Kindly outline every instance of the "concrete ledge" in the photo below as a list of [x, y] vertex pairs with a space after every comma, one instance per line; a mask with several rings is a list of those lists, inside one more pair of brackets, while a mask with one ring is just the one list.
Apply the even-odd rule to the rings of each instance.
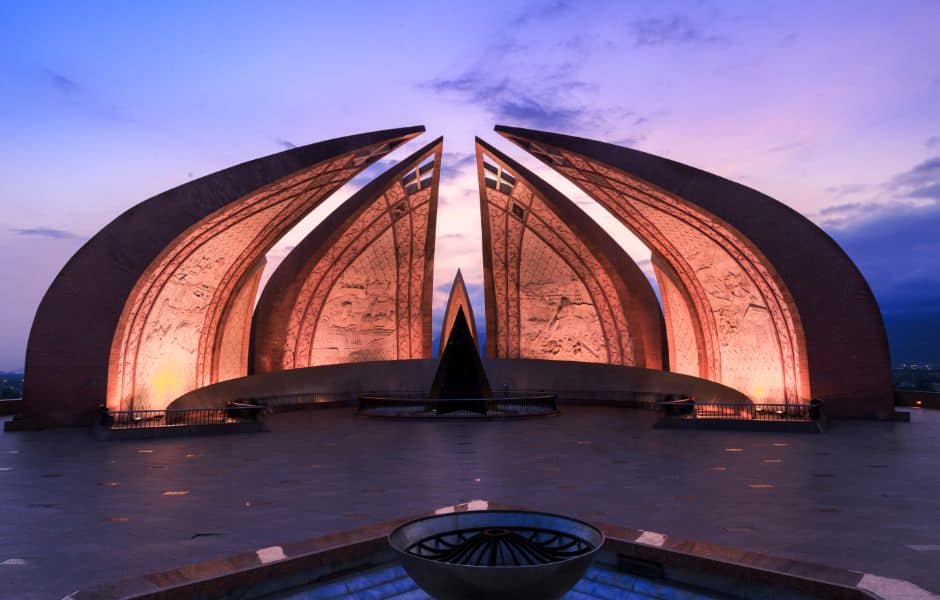
[[16, 399], [6, 399], [0, 400], [0, 416], [5, 416], [14, 415], [20, 412], [22, 407], [22, 398], [18, 398]]
[[[425, 515], [413, 515], [330, 535], [259, 549], [225, 558], [201, 562], [85, 590], [72, 595], [75, 600], [114, 600], [122, 598], [139, 600], [205, 598], [259, 598], [292, 588], [329, 581], [333, 576], [371, 568], [395, 560], [387, 544], [387, 534], [401, 524]], [[869, 574], [787, 559], [719, 545], [680, 539], [664, 534], [606, 524], [594, 523], [608, 536], [598, 562], [616, 565], [629, 573], [631, 565], [646, 564], [652, 568], [638, 575], [649, 577], [656, 573], [666, 580], [682, 584], [731, 590], [746, 597], [803, 598], [822, 598], [838, 600], [873, 599], [900, 600], [905, 596], [886, 593], [874, 594], [865, 587]], [[515, 508], [480, 500], [437, 509], [434, 514], [454, 511]], [[905, 581], [876, 578], [897, 584], [905, 590], [920, 589]]]
[[914, 391], [909, 391], [895, 390], [895, 406], [912, 407], [930, 409], [940, 409], [940, 392]]
[[238, 423], [193, 425], [165, 427], [148, 427], [129, 429], [111, 429], [96, 425], [94, 429], [94, 437], [100, 440], [111, 441], [174, 438], [179, 437], [252, 433], [264, 432], [266, 429], [262, 421]]
[[742, 419], [692, 419], [670, 418], [659, 418], [653, 427], [657, 429], [715, 430], [729, 430], [767, 432], [814, 433], [821, 433], [825, 431], [826, 425], [823, 421], [769, 421]]

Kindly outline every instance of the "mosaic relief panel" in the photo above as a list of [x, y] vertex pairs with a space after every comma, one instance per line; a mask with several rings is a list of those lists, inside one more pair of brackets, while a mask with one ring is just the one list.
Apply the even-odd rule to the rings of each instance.
[[[182, 234], [143, 274], [129, 297], [114, 337], [109, 375], [107, 405], [113, 409], [161, 409], [184, 393], [217, 380], [221, 356], [223, 372], [230, 376], [235, 370], [236, 353], [218, 347], [229, 344], [219, 330], [234, 297], [245, 290], [239, 285], [256, 262], [287, 229], [359, 170], [350, 166], [356, 152], [350, 152], [328, 162], [318, 164], [267, 186], [216, 211]], [[242, 375], [247, 372], [247, 361], [240, 361]]]
[[199, 247], [175, 269], [172, 277], [160, 289], [146, 320], [146, 328], [141, 336], [135, 353], [129, 356], [127, 365], [134, 378], [132, 391], [135, 409], [161, 409], [184, 393], [195, 388], [198, 380], [197, 353], [201, 337], [206, 327], [206, 316], [212, 304], [220, 301], [218, 285], [222, 276], [231, 266], [237, 256], [232, 251], [244, 236], [248, 236], [268, 222], [281, 209], [275, 206], [259, 212], [214, 236]]
[[520, 357], [525, 358], [564, 360], [592, 362], [607, 362], [606, 343], [597, 313], [588, 290], [577, 275], [556, 252], [531, 232], [527, 232], [523, 240], [522, 260], [519, 278], [519, 312], [522, 323], [519, 337]]
[[390, 228], [391, 220], [384, 202], [374, 202], [360, 218], [353, 221], [339, 239], [328, 244], [323, 254], [306, 278], [292, 306], [286, 330], [282, 369], [310, 366], [311, 345], [322, 307], [335, 282], [360, 252]]
[[632, 339], [619, 293], [606, 267], [599, 262], [592, 251], [545, 203], [542, 199], [536, 196], [531, 203], [531, 211], [527, 223], [530, 229], [549, 244], [569, 266], [573, 265], [589, 293], [599, 317], [601, 327], [605, 334], [607, 353], [607, 362], [615, 364], [636, 365]]
[[[492, 274], [493, 293], [495, 304], [496, 333], [495, 356], [507, 358], [518, 358], [518, 355], [511, 355], [509, 344], [510, 333], [507, 321], [510, 305], [508, 301], [508, 279], [509, 267], [506, 256], [506, 233], [505, 229], [507, 216], [505, 210], [498, 210], [491, 201], [487, 217], [490, 223]], [[491, 336], [493, 331], [486, 334]]]
[[[798, 336], [789, 305], [770, 270], [748, 245], [708, 214], [623, 173], [569, 152], [551, 149], [556, 156], [547, 162], [572, 179], [634, 230], [648, 244], [662, 254], [686, 285], [692, 297], [692, 306], [682, 295], [674, 296], [673, 306], [684, 302], [688, 311], [696, 311], [703, 328], [701, 335], [706, 342], [706, 354], [714, 347], [717, 354], [708, 360], [709, 370], [701, 375], [737, 388], [759, 401], [799, 401], [801, 397], [796, 344], [792, 341]], [[666, 314], [670, 347], [689, 337], [682, 320], [695, 327], [695, 320], [684, 321], [684, 312], [673, 310]], [[691, 360], [682, 363], [690, 367]]]
[[320, 312], [309, 362], [310, 366], [362, 361], [391, 360], [398, 357], [396, 316], [397, 277], [396, 270], [395, 241], [391, 231], [386, 231], [356, 258], [333, 286]]
[[428, 280], [433, 280], [433, 271], [427, 267], [434, 261], [428, 253], [430, 205], [426, 199], [421, 205], [415, 205], [419, 199], [415, 199], [413, 203], [414, 207], [411, 216], [412, 223], [411, 238], [412, 248], [410, 270], [410, 313], [408, 322], [411, 326], [402, 333], [410, 338], [410, 348], [408, 354], [402, 356], [422, 357], [431, 352], [427, 344], [426, 327], [430, 328], [430, 306], [424, 301], [427, 296], [425, 290]]
[[[608, 271], [570, 225], [561, 220], [542, 196], [531, 189], [527, 182], [510, 173], [507, 167], [494, 158], [495, 167], [488, 154], [484, 166], [485, 219], [489, 222], [488, 249], [492, 270], [488, 278], [495, 309], [489, 318], [496, 327], [489, 334], [495, 341], [495, 355], [508, 358], [525, 357], [604, 362], [630, 365], [635, 364], [634, 349], [622, 300]], [[567, 293], [554, 294], [544, 271], [534, 280], [526, 282], [522, 274], [548, 265], [560, 278], [557, 282]], [[576, 321], [584, 338], [578, 343], [574, 341]], [[544, 325], [542, 333], [535, 333], [536, 322]], [[559, 313], [558, 317], [544, 316], [549, 313]], [[544, 302], [540, 301], [538, 294], [543, 294]], [[555, 307], [553, 312], [545, 302]]]
[[[407, 194], [400, 181], [396, 181], [345, 225], [336, 238], [326, 243], [314, 265], [307, 273], [292, 305], [279, 366], [283, 369], [348, 362], [421, 358], [429, 354], [430, 321], [425, 315], [431, 310], [425, 301], [426, 288], [430, 283], [427, 264], [431, 257], [433, 239], [429, 224], [436, 206], [436, 188], [422, 187]], [[439, 158], [440, 148], [433, 155]]]
[[695, 274], [701, 288], [705, 293], [714, 319], [720, 352], [720, 381], [747, 394], [755, 401], [779, 401], [785, 397], [784, 362], [775, 325], [764, 298], [755, 282], [726, 250], [691, 226], [644, 203], [638, 202], [635, 207], [659, 230], [661, 236], [669, 240]]

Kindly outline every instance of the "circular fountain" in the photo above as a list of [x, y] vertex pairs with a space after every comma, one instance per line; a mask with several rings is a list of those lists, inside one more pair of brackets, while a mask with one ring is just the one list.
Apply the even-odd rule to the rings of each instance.
[[559, 599], [580, 580], [603, 544], [604, 536], [598, 529], [582, 521], [548, 513], [494, 510], [458, 512], [422, 518], [398, 527], [389, 536], [389, 544], [398, 553], [403, 566], [419, 587], [438, 600], [489, 599]]

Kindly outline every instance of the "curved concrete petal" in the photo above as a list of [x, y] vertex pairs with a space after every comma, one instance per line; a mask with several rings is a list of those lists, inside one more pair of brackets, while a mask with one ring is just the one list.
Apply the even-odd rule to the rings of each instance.
[[254, 329], [254, 369], [256, 373], [338, 363], [431, 357], [431, 300], [433, 288], [433, 256], [442, 142], [439, 138], [405, 159], [352, 196], [297, 245], [278, 267], [266, 286], [256, 310]]
[[888, 418], [894, 413], [887, 338], [876, 301], [856, 266], [827, 234], [790, 208], [755, 190], [676, 162], [618, 146], [570, 136], [497, 125], [497, 131], [573, 181], [635, 233], [654, 251], [654, 263], [664, 296], [667, 335], [678, 370], [729, 385], [747, 394], [755, 402], [804, 402], [814, 397], [825, 401], [829, 415]]
[[355, 135], [317, 143], [247, 162], [182, 185], [132, 207], [91, 238], [63, 268], [43, 298], [33, 324], [27, 350], [23, 413], [16, 426], [79, 425], [94, 420], [96, 407], [106, 402], [110, 408], [163, 408], [180, 394], [219, 379], [233, 374], [231, 358], [243, 356], [243, 336], [232, 336], [233, 351], [220, 348], [228, 343], [221, 324], [236, 318], [245, 287], [256, 285], [251, 273], [274, 242], [326, 197], [375, 160], [424, 130], [421, 126]]
[[664, 366], [663, 319], [654, 292], [641, 270], [604, 230], [570, 200], [512, 159], [478, 138], [476, 145], [482, 221], [488, 357], [523, 358], [595, 362], [660, 369]]

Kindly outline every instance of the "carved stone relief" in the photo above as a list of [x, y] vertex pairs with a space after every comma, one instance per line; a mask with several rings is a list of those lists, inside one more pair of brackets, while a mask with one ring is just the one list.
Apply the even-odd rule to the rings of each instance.
[[547, 199], [500, 158], [491, 155], [478, 146], [484, 229], [484, 250], [489, 265], [486, 282], [492, 315], [488, 315], [488, 348], [496, 357], [570, 360], [631, 365], [637, 364], [633, 342], [624, 309], [624, 301], [612, 279], [613, 275], [599, 261], [580, 233], [558, 216]]
[[332, 225], [329, 231], [318, 227], [294, 252], [304, 252], [288, 272], [276, 272], [269, 284], [273, 294], [287, 296], [271, 300], [273, 304], [283, 303], [283, 310], [260, 311], [257, 319], [268, 336], [260, 341], [255, 353], [270, 353], [256, 361], [256, 370], [275, 370], [350, 362], [430, 357], [430, 295], [437, 197], [438, 167], [443, 147], [439, 142], [403, 161], [382, 177], [393, 175], [384, 190], [363, 189], [347, 201], [345, 222]]
[[757, 402], [793, 402], [807, 399], [802, 384], [807, 378], [799, 373], [798, 332], [787, 297], [771, 267], [749, 243], [712, 215], [695, 206], [608, 166], [563, 149], [542, 145], [542, 150], [535, 153], [573, 181], [627, 225], [669, 265], [678, 281], [672, 281], [659, 269], [657, 275], [662, 294], [673, 370], [702, 376], [740, 389]]
[[[162, 409], [183, 393], [218, 380], [220, 376], [232, 376], [238, 371], [247, 373], [247, 363], [243, 361], [239, 369], [231, 362], [236, 354], [227, 354], [220, 346], [226, 340], [219, 330], [243, 286], [252, 284], [245, 276], [277, 239], [321, 201], [362, 169], [361, 149], [319, 163], [256, 191], [216, 211], [185, 232], [155, 260], [139, 280], [127, 302], [114, 338], [108, 385], [108, 406], [113, 409]], [[366, 152], [379, 151], [377, 143], [375, 148], [367, 147]], [[220, 364], [219, 352], [227, 355]]]

